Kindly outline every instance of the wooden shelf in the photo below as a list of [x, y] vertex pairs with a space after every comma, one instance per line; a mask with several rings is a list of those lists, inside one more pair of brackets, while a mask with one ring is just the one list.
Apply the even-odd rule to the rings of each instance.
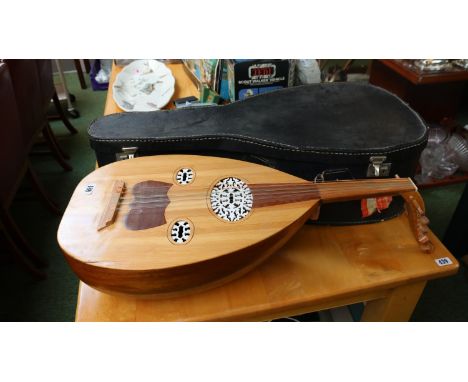
[[468, 81], [468, 70], [461, 68], [454, 68], [450, 70], [432, 71], [418, 71], [405, 64], [404, 60], [379, 60], [385, 65], [416, 85], [440, 83], [463, 81]]
[[454, 69], [449, 71], [431, 72], [421, 72], [413, 70], [402, 61], [394, 60], [373, 60], [370, 75], [369, 82], [374, 85], [381, 87], [395, 94], [412, 107], [427, 122], [431, 122], [440, 123], [443, 119], [455, 120], [457, 114], [459, 110], [463, 94], [468, 81], [468, 70], [458, 69]]
[[443, 179], [433, 179], [431, 182], [427, 183], [416, 183], [419, 189], [426, 189], [436, 187], [444, 186], [461, 183], [466, 182], [468, 181], [468, 173], [466, 172], [457, 172], [457, 173], [451, 176], [447, 177]]

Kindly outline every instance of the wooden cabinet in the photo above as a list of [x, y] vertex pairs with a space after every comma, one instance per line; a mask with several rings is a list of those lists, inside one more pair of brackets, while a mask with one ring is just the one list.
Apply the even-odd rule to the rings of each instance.
[[468, 81], [468, 70], [454, 69], [453, 71], [433, 72], [417, 72], [409, 66], [405, 65], [405, 60], [373, 60], [370, 73], [370, 83], [388, 90], [404, 100], [428, 122], [439, 122], [445, 118], [454, 119], [461, 102], [463, 91]]

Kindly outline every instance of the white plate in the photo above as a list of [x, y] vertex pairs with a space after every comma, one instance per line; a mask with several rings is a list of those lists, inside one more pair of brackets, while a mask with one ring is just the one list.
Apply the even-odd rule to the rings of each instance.
[[174, 93], [175, 80], [169, 68], [162, 63], [156, 60], [148, 60], [137, 60], [124, 67], [124, 68], [117, 76], [113, 86], [113, 96], [114, 100], [120, 108], [127, 112], [136, 111], [152, 111], [161, 109], [169, 102]]

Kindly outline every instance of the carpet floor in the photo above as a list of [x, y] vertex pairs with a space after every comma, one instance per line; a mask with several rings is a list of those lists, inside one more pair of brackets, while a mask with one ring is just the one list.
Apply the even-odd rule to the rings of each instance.
[[[21, 197], [14, 201], [11, 210], [17, 222], [31, 243], [50, 263], [47, 269], [48, 278], [43, 281], [34, 281], [14, 262], [9, 258], [7, 253], [0, 253], [0, 321], [74, 321], [78, 283], [78, 279], [71, 271], [60, 252], [56, 239], [56, 234], [60, 218], [50, 214], [25, 184], [21, 189]], [[32, 162], [43, 184], [60, 206], [64, 209], [77, 183], [95, 167], [95, 158], [87, 137], [87, 128], [92, 120], [102, 115], [104, 107], [106, 92], [94, 92], [89, 88], [82, 91], [75, 74], [71, 73], [66, 75], [70, 91], [76, 96], [75, 108], [81, 113], [80, 118], [70, 120], [80, 133], [71, 136], [60, 121], [53, 122], [52, 126], [64, 150], [70, 154], [73, 171], [65, 173], [51, 156], [32, 156]], [[456, 276], [429, 282], [412, 317], [416, 321], [468, 321], [468, 281], [463, 267]], [[439, 237], [443, 236], [461, 193], [462, 184], [422, 191], [427, 205], [427, 212], [433, 230]]]

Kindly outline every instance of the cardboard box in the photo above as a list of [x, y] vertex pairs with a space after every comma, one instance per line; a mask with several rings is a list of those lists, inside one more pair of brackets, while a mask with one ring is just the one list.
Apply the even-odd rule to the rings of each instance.
[[[240, 60], [233, 59], [225, 61], [227, 73], [227, 80], [228, 94], [230, 101], [235, 101], [244, 99], [250, 96], [256, 95], [288, 87], [294, 84], [295, 60], [281, 59]], [[220, 91], [222, 98], [225, 93], [222, 82], [220, 87]]]

